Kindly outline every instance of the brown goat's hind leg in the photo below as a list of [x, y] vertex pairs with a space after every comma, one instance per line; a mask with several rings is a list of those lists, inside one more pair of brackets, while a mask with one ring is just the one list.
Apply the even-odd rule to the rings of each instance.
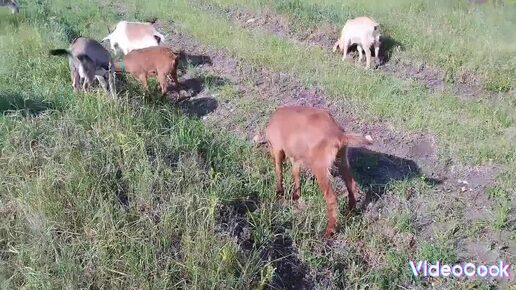
[[357, 186], [356, 182], [353, 177], [348, 163], [347, 156], [345, 160], [345, 161], [341, 168], [341, 174], [344, 180], [346, 187], [348, 191], [348, 208], [351, 210], [355, 208], [356, 204], [355, 194], [357, 191]]
[[170, 74], [173, 80], [175, 85], [178, 92], [180, 91], [180, 86], [177, 75], [177, 69], [175, 69], [170, 73], [172, 74]]
[[337, 218], [337, 199], [335, 193], [331, 187], [328, 169], [320, 168], [314, 171], [318, 183], [320, 188], [323, 192], [324, 196], [327, 206], [328, 222], [326, 230], [323, 238], [329, 238], [333, 236], [336, 232]]
[[277, 150], [279, 151], [273, 151], [273, 156], [275, 164], [275, 171], [277, 178], [277, 193], [278, 197], [283, 196], [284, 192], [283, 185], [283, 178], [282, 165], [285, 158], [285, 153], [281, 150]]
[[296, 162], [295, 160], [291, 159], [292, 167], [292, 172], [294, 180], [294, 189], [292, 197], [293, 200], [296, 201], [300, 198], [301, 194], [301, 180], [300, 176], [301, 166], [300, 162]]

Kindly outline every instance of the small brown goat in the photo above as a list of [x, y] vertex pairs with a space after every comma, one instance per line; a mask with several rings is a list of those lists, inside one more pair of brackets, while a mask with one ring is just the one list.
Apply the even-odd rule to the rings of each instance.
[[301, 192], [300, 170], [302, 165], [311, 169], [316, 177], [319, 187], [323, 191], [328, 213], [328, 222], [324, 238], [330, 237], [336, 232], [337, 216], [337, 197], [330, 184], [330, 170], [334, 163], [338, 152], [342, 150], [345, 161], [339, 168], [346, 185], [349, 195], [349, 209], [354, 208], [356, 203], [355, 194], [357, 185], [352, 175], [347, 157], [347, 146], [353, 146], [368, 145], [372, 144], [372, 139], [368, 134], [366, 136], [344, 132], [335, 121], [329, 112], [322, 109], [292, 106], [280, 108], [274, 113], [266, 129], [266, 140], [269, 144], [271, 154], [274, 160], [277, 179], [277, 194], [282, 197], [284, 191], [282, 181], [282, 163], [287, 156], [292, 164], [292, 170], [295, 186], [293, 194], [293, 200], [299, 199]]
[[168, 77], [170, 74], [176, 85], [177, 89], [179, 89], [179, 83], [177, 77], [177, 69], [179, 61], [179, 56], [175, 54], [170, 48], [157, 46], [134, 50], [130, 52], [125, 56], [124, 61], [115, 62], [115, 72], [127, 72], [137, 78], [143, 83], [145, 90], [148, 90], [148, 85], [147, 80], [149, 76], [156, 76], [160, 84], [162, 94], [166, 95], [168, 91]]

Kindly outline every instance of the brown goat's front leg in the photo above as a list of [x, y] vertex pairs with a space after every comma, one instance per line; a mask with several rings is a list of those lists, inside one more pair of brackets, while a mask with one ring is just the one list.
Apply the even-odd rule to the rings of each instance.
[[336, 195], [331, 186], [330, 182], [329, 173], [327, 169], [321, 168], [314, 172], [318, 183], [320, 188], [323, 192], [324, 196], [327, 206], [328, 222], [326, 230], [323, 238], [329, 238], [333, 236], [336, 232], [337, 218], [337, 200]]
[[161, 90], [162, 95], [165, 96], [167, 94], [168, 88], [168, 84], [167, 75], [163, 74], [159, 74], [161, 75], [158, 75], [158, 80], [160, 84]]
[[301, 166], [300, 162], [296, 162], [295, 160], [291, 159], [292, 167], [292, 171], [294, 182], [294, 189], [292, 197], [293, 200], [296, 201], [300, 198], [301, 194], [301, 180], [300, 176]]
[[140, 74], [138, 77], [138, 78], [142, 83], [143, 85], [145, 90], [148, 91], [148, 87], [147, 76], [146, 74]]
[[278, 197], [283, 196], [284, 192], [283, 185], [283, 180], [282, 165], [285, 158], [285, 153], [281, 150], [277, 150], [279, 151], [273, 151], [273, 156], [275, 164], [275, 171], [277, 178], [277, 193]]

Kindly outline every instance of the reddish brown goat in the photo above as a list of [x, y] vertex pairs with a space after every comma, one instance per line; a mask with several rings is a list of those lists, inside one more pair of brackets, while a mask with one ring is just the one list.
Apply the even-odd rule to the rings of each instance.
[[168, 76], [170, 75], [179, 90], [179, 83], [177, 77], [177, 69], [179, 61], [179, 57], [169, 48], [160, 46], [155, 46], [131, 51], [125, 56], [124, 61], [115, 62], [115, 72], [127, 72], [137, 78], [143, 83], [145, 90], [148, 90], [148, 85], [147, 80], [149, 76], [156, 76], [160, 84], [162, 94], [165, 95], [168, 91]]
[[277, 177], [277, 194], [282, 197], [284, 191], [282, 181], [282, 163], [287, 156], [292, 164], [292, 170], [295, 186], [293, 194], [293, 200], [299, 199], [301, 192], [300, 170], [302, 165], [311, 169], [316, 177], [319, 187], [323, 191], [328, 213], [328, 222], [324, 238], [330, 237], [336, 232], [337, 216], [337, 200], [336, 195], [330, 184], [330, 170], [334, 163], [338, 152], [343, 149], [345, 162], [340, 166], [339, 170], [345, 182], [349, 195], [349, 209], [354, 208], [356, 203], [355, 194], [357, 186], [351, 172], [347, 156], [347, 147], [368, 145], [372, 144], [372, 139], [368, 134], [366, 136], [344, 132], [335, 121], [327, 110], [296, 106], [279, 108], [273, 115], [266, 129], [266, 138], [270, 147], [270, 151], [275, 163], [275, 169]]

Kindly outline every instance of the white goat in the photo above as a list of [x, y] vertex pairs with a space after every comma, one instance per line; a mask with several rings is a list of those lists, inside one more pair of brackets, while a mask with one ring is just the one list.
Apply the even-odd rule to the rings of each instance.
[[359, 17], [347, 21], [342, 29], [340, 38], [338, 39], [333, 48], [333, 52], [336, 52], [339, 48], [343, 53], [343, 60], [347, 59], [347, 51], [350, 46], [357, 43], [357, 49], [359, 53], [359, 62], [361, 62], [363, 58], [362, 50], [365, 52], [366, 60], [366, 68], [370, 68], [371, 56], [370, 48], [374, 45], [375, 55], [378, 60], [379, 49], [381, 44], [381, 33], [379, 28], [380, 26], [376, 21], [368, 17]]
[[114, 52], [121, 50], [124, 55], [126, 55], [133, 50], [138, 49], [155, 46], [159, 46], [160, 43], [164, 42], [164, 36], [153, 27], [152, 23], [138, 22], [133, 22], [121, 21], [116, 26], [115, 30], [102, 40], [102, 42], [109, 39], [111, 47]]

